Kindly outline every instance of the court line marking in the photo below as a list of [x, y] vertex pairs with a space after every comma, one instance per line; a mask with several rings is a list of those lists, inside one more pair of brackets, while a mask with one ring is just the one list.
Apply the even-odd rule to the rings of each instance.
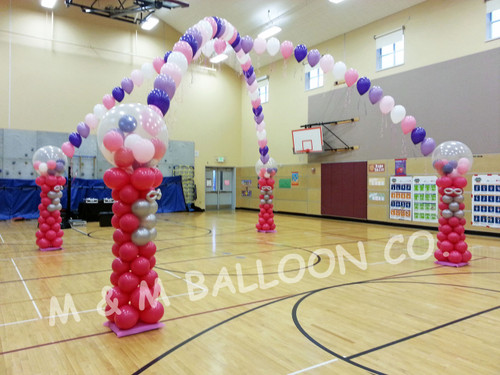
[[303, 373], [313, 369], [318, 368], [331, 363], [335, 362], [339, 360], [338, 358], [334, 358], [334, 359], [320, 363], [317, 364], [288, 374], [289, 375], [295, 375]]
[[168, 274], [184, 281], [188, 284], [196, 287], [200, 289], [202, 289], [202, 291], [208, 291], [208, 289], [207, 287], [203, 287], [197, 284], [193, 283], [189, 281], [184, 278], [164, 269], [160, 269], [164, 272]]
[[2, 243], [6, 243], [5, 242], [1, 234], [0, 233], [0, 238], [2, 242]]
[[41, 319], [43, 318], [27, 286], [16, 264], [14, 260], [14, 259], [11, 258], [11, 260], [19, 276], [32, 303], [38, 315], [39, 319]]

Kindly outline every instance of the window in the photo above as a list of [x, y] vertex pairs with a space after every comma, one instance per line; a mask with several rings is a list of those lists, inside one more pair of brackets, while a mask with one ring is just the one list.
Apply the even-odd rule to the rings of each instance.
[[491, 40], [495, 39], [500, 38], [500, 0], [490, 0], [486, 2], [486, 29], [487, 31], [486, 40]]
[[268, 76], [265, 76], [257, 78], [259, 96], [262, 104], [265, 103], [269, 102], [269, 80]]
[[323, 72], [319, 67], [317, 68], [312, 68], [308, 65], [306, 65], [305, 82], [305, 89], [306, 91], [315, 89], [323, 86], [323, 78], [324, 80]]
[[395, 31], [383, 34], [375, 37], [376, 45], [376, 69], [377, 71], [390, 68], [404, 64], [404, 33], [403, 35], [404, 27]]

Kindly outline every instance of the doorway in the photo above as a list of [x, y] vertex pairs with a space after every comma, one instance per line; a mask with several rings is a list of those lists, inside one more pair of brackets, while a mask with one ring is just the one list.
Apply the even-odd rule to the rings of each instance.
[[205, 178], [205, 202], [206, 210], [234, 209], [235, 205], [235, 190], [234, 183], [235, 179], [234, 176], [235, 172], [234, 168], [206, 167]]

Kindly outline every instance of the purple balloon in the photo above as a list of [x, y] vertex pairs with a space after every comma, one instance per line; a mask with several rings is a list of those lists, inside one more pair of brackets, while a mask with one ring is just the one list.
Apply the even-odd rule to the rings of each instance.
[[241, 39], [241, 47], [245, 53], [247, 53], [251, 51], [253, 47], [253, 39], [249, 36], [247, 35]]
[[169, 99], [172, 99], [175, 93], [176, 88], [174, 79], [173, 78], [166, 74], [161, 74], [155, 79], [154, 84], [154, 88], [157, 89], [161, 90], [167, 93]]
[[244, 74], [246, 78], [248, 78], [254, 73], [254, 69], [252, 65], [251, 65], [249, 69], [246, 71], [244, 71]]
[[129, 94], [133, 91], [134, 85], [133, 80], [127, 77], [121, 81], [121, 88], [128, 94]]
[[301, 44], [300, 44], [296, 46], [294, 50], [294, 55], [297, 61], [298, 62], [300, 63], [307, 55], [307, 48], [305, 45]]
[[148, 105], [154, 105], [160, 109], [164, 116], [167, 112], [169, 108], [170, 102], [169, 96], [168, 95], [165, 91], [154, 88], [150, 93], [147, 98], [147, 101]]
[[87, 138], [90, 132], [90, 128], [89, 127], [86, 123], [82, 122], [80, 122], [77, 126], [77, 132], [79, 133], [81, 137], [86, 138]]
[[199, 48], [202, 44], [203, 39], [201, 33], [197, 28], [193, 27], [190, 27], [186, 32], [186, 34], [191, 34], [195, 39]]
[[167, 63], [168, 59], [168, 58], [172, 52], [173, 51], [169, 51], [165, 53], [164, 58], [164, 62]]
[[321, 56], [318, 50], [316, 49], [314, 49], [308, 52], [307, 58], [309, 65], [312, 67], [316, 66], [320, 60]]
[[382, 99], [383, 95], [383, 90], [378, 86], [373, 86], [369, 91], [369, 99], [370, 101], [373, 105], [377, 103]]
[[246, 78], [246, 81], [249, 86], [252, 85], [256, 78], [256, 75], [254, 74], [253, 73], [250, 77]]
[[121, 102], [123, 99], [125, 95], [124, 90], [120, 87], [116, 86], [112, 91], [112, 95], [115, 100], [119, 102]]
[[261, 122], [262, 122], [264, 118], [264, 114], [262, 113], [261, 112], [258, 116], [254, 116], [254, 119], [257, 124], [261, 124]]
[[[241, 40], [241, 38], [239, 32], [237, 32], [237, 34], [236, 38], [231, 45], [235, 51], [235, 52], [239, 52], [236, 49], [236, 47], [240, 44]], [[241, 48], [241, 47], [242, 46], [238, 47]]]
[[259, 148], [259, 150], [260, 154], [264, 156], [268, 154], [269, 149], [267, 145], [263, 148]]
[[70, 134], [68, 138], [70, 143], [74, 146], [74, 147], [79, 148], [82, 142], [82, 138], [79, 133], [74, 132]]
[[56, 161], [56, 166], [55, 170], [60, 173], [61, 172], [64, 170], [65, 164], [64, 160], [60, 159]]
[[260, 105], [256, 108], [252, 108], [252, 110], [255, 116], [258, 116], [263, 113], [262, 112], [263, 109], [261, 105]]
[[184, 34], [180, 39], [180, 41], [184, 41], [188, 43], [190, 46], [192, 50], [193, 53], [193, 57], [195, 55], [198, 49], [198, 44], [196, 40], [193, 35], [189, 34]]
[[270, 156], [269, 158], [269, 155], [261, 155], [260, 159], [264, 165], [265, 164], [269, 161]]
[[425, 138], [423, 142], [421, 144], [421, 153], [425, 156], [426, 156], [433, 152], [436, 146], [435, 141], [431, 138]]
[[364, 95], [369, 89], [371, 84], [370, 80], [366, 77], [361, 77], [357, 82], [357, 88], [359, 95]]
[[220, 30], [217, 32], [216, 37], [221, 38], [223, 34], [224, 34], [226, 29], [225, 22], [221, 19], [220, 18], [221, 27], [220, 25]]
[[220, 18], [213, 16], [212, 18], [215, 20], [217, 28], [215, 33], [214, 38], [219, 37], [221, 35], [222, 21]]
[[446, 174], [448, 174], [452, 172], [454, 168], [451, 163], [448, 163], [443, 166], [442, 171]]
[[425, 129], [421, 127], [417, 127], [411, 131], [411, 139], [412, 141], [415, 145], [421, 142], [425, 139], [426, 133]]

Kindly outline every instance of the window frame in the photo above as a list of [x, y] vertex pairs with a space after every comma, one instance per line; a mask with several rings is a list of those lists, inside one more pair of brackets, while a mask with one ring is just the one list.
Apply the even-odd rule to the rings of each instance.
[[[322, 70], [320, 69], [319, 65], [313, 68], [308, 65], [308, 63], [305, 67], [305, 91], [309, 91], [314, 90], [320, 88], [324, 86], [324, 74]], [[311, 87], [311, 82], [312, 82], [314, 81], [312, 80], [317, 81], [315, 85]], [[318, 74], [316, 74], [312, 75], [313, 72]]]
[[[376, 72], [401, 66], [405, 64], [405, 49], [404, 26], [396, 30], [375, 36], [374, 35], [376, 51]], [[387, 58], [391, 58], [391, 64], [386, 65], [383, 61]], [[389, 47], [390, 51], [388, 54], [383, 50]]]

